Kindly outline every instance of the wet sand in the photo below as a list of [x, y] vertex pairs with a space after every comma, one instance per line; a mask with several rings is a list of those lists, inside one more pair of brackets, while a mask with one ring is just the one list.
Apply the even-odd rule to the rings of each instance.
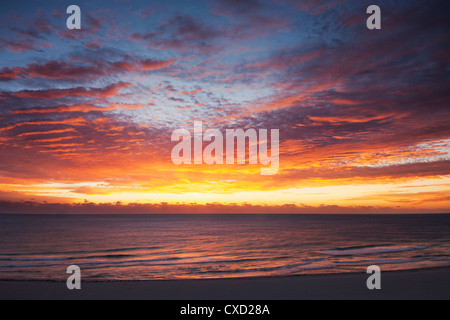
[[450, 299], [450, 268], [388, 272], [382, 273], [381, 282], [381, 290], [369, 290], [366, 286], [367, 274], [313, 275], [265, 278], [205, 280], [136, 281], [98, 282], [82, 282], [81, 290], [68, 290], [64, 282], [38, 281], [0, 281], [0, 299], [22, 299], [67, 300], [76, 299], [99, 300], [194, 300], [306, 300], [326, 299], [330, 300], [365, 299]]

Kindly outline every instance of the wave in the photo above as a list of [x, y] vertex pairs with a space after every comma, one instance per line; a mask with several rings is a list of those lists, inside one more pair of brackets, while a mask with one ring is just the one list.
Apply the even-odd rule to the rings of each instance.
[[347, 256], [372, 254], [381, 253], [393, 253], [410, 251], [417, 250], [422, 250], [428, 248], [427, 246], [398, 247], [373, 246], [363, 246], [359, 247], [339, 248], [322, 250], [323, 254], [335, 256]]
[[29, 257], [25, 258], [14, 258], [0, 259], [0, 261], [15, 261], [19, 262], [36, 261], [57, 261], [78, 260], [99, 259], [103, 258], [110, 259], [122, 259], [126, 258], [137, 257], [141, 255], [96, 255], [98, 256], [94, 256], [72, 257], [39, 257], [33, 258]]
[[[189, 265], [216, 264], [236, 264], [248, 262], [258, 262], [271, 260], [267, 258], [242, 258], [238, 259], [230, 258], [220, 258], [198, 257], [165, 257], [163, 258], [142, 259], [132, 260], [122, 260], [118, 261], [114, 260], [109, 260], [85, 261], [79, 261], [75, 263], [79, 266], [91, 269], [110, 267], [108, 266], [121, 267], [148, 266], [166, 266]], [[19, 268], [23, 268], [40, 267], [40, 268], [57, 266], [61, 264], [51, 263], [28, 263], [30, 264], [10, 265], [0, 265], [0, 268], [12, 269]], [[11, 260], [9, 261], [32, 262], [38, 262], [65, 261], [62, 259], [22, 259], [20, 260]]]
[[36, 258], [17, 258], [5, 259], [2, 261], [15, 261], [20, 262], [37, 261], [61, 261], [70, 260], [70, 258], [64, 258], [46, 257], [40, 257]]
[[349, 261], [340, 261], [336, 262], [338, 265], [345, 266], [345, 265], [350, 266], [363, 266], [376, 265], [397, 264], [405, 264], [421, 262], [426, 261], [425, 259], [398, 259], [392, 258], [394, 259], [377, 259], [371, 260]]
[[102, 253], [109, 254], [107, 253], [122, 252], [145, 251], [151, 251], [160, 249], [164, 249], [164, 247], [158, 246], [154, 246], [150, 247], [132, 247], [128, 248], [106, 249], [101, 250], [79, 251], [66, 251], [44, 252], [40, 252], [18, 253], [0, 253], [0, 257], [4, 257], [25, 256], [54, 255], [75, 255], [79, 254], [86, 255]]

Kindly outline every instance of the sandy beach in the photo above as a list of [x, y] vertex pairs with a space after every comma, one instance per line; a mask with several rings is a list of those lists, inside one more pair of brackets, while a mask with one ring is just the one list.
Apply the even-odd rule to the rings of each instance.
[[36, 281], [0, 281], [0, 299], [44, 299], [69, 300], [74, 299], [101, 300], [105, 299], [120, 300], [264, 300], [294, 300], [325, 299], [329, 300], [354, 299], [450, 299], [450, 268], [408, 271], [388, 272], [382, 273], [382, 289], [371, 291], [366, 288], [367, 274], [316, 275], [264, 278], [209, 280], [138, 281], [98, 282], [83, 282], [81, 290], [69, 291], [64, 282]]

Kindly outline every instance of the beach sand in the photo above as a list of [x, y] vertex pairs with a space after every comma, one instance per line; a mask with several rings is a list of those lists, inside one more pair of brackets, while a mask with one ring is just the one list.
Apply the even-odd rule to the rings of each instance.
[[91, 299], [126, 300], [130, 299], [147, 300], [273, 300], [350, 299], [450, 299], [450, 268], [387, 272], [382, 273], [381, 284], [382, 290], [368, 290], [366, 286], [367, 274], [313, 275], [263, 278], [205, 280], [136, 281], [98, 282], [82, 282], [82, 289], [71, 291], [66, 288], [65, 282], [37, 281], [0, 281], [0, 299], [46, 299], [52, 300]]

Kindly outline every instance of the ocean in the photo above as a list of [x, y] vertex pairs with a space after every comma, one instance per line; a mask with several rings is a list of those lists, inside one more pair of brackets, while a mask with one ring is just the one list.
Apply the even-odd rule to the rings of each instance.
[[78, 265], [81, 270], [82, 281], [198, 279], [277, 276], [312, 274], [362, 273], [371, 265], [378, 265], [382, 271], [418, 269], [450, 266], [450, 215], [0, 215], [0, 280], [46, 280], [65, 281], [69, 275], [65, 273], [69, 265]]

